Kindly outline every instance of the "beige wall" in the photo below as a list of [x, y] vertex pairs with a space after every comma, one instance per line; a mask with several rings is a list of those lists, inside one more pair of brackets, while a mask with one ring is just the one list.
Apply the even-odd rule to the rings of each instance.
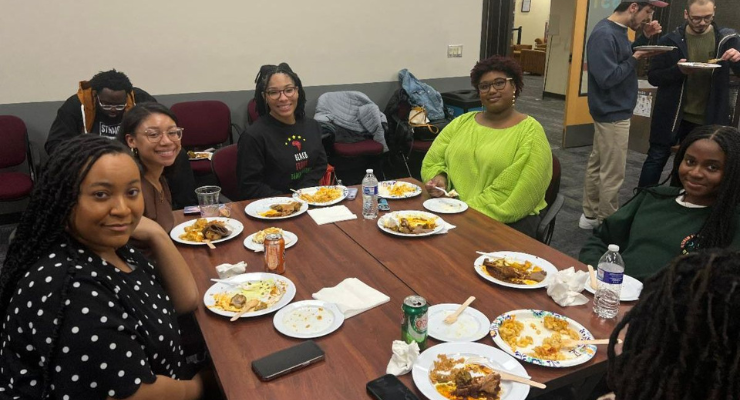
[[[98, 71], [116, 68], [127, 73], [134, 84], [156, 95], [167, 94], [251, 90], [259, 65], [287, 61], [308, 86], [395, 81], [399, 69], [406, 67], [421, 79], [466, 76], [479, 57], [482, 5], [480, 1], [455, 1], [436, 0], [416, 1], [376, 0], [368, 2], [330, 0], [238, 1], [165, 0], [157, 1], [130, 0], [125, 2], [78, 0], [73, 2], [0, 0], [0, 104], [63, 100], [75, 92], [78, 80], [88, 79]], [[463, 44], [463, 58], [446, 58], [448, 44]]]
[[569, 70], [569, 59], [571, 52], [574, 19], [576, 0], [557, 0], [557, 7], [553, 7], [550, 12], [550, 25], [548, 43], [548, 64], [546, 77], [544, 91], [555, 94], [565, 95], [567, 87]]
[[[521, 26], [523, 27], [521, 44], [535, 44], [534, 40], [537, 38], [544, 38], [545, 25], [549, 18], [550, 10], [550, 0], [531, 0], [530, 12], [521, 12], [522, 0], [516, 0], [515, 11], [514, 28]], [[516, 39], [516, 32], [512, 41], [515, 43]], [[557, 0], [560, 8], [559, 0]]]

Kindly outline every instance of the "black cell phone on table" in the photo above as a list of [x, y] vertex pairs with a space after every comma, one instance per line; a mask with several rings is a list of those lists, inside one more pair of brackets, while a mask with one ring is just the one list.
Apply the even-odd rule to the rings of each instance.
[[265, 381], [269, 381], [289, 373], [308, 366], [324, 359], [325, 355], [324, 351], [313, 341], [309, 340], [294, 346], [279, 351], [253, 361], [251, 365], [253, 370], [260, 380]]
[[366, 387], [368, 392], [376, 399], [381, 400], [419, 400], [417, 396], [395, 376], [391, 374], [388, 374], [367, 383]]

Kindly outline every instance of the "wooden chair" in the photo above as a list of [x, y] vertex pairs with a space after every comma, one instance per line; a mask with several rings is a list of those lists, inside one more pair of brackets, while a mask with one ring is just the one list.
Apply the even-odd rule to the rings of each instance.
[[529, 50], [526, 49], [521, 51], [521, 59], [520, 63], [522, 67], [523, 72], [528, 72], [535, 75], [543, 75], [545, 70], [546, 57], [546, 53], [547, 52], [535, 49]]

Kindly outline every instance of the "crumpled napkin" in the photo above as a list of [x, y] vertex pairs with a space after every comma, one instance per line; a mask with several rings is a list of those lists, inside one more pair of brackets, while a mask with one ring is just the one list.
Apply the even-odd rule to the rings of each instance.
[[449, 230], [456, 228], [456, 226], [449, 223], [445, 222], [445, 226], [438, 232], [435, 234], [444, 234], [448, 233]]
[[226, 279], [236, 275], [242, 274], [246, 272], [247, 263], [243, 261], [236, 264], [232, 264], [226, 263], [216, 266], [216, 270], [218, 274], [220, 279]]
[[574, 306], [586, 304], [589, 301], [587, 297], [581, 294], [588, 278], [588, 273], [584, 271], [575, 271], [574, 266], [564, 270], [560, 270], [555, 276], [549, 284], [547, 288], [547, 293], [559, 306]]
[[318, 225], [355, 219], [358, 217], [353, 213], [344, 205], [338, 205], [329, 207], [319, 208], [308, 210], [308, 213]]
[[398, 376], [410, 372], [416, 359], [417, 359], [420, 353], [420, 350], [416, 341], [409, 344], [401, 340], [394, 340], [392, 346], [392, 350], [393, 354], [387, 366], [386, 373]]
[[334, 287], [322, 289], [316, 293], [312, 294], [313, 299], [335, 303], [346, 318], [349, 318], [363, 312], [382, 304], [387, 303], [390, 299], [388, 296], [369, 286], [356, 278], [347, 278]]

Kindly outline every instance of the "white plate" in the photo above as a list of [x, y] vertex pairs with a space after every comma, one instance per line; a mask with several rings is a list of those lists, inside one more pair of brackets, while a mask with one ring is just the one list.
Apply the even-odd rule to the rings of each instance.
[[[258, 219], [269, 220], [278, 220], [292, 218], [305, 213], [309, 207], [308, 203], [288, 197], [274, 197], [272, 198], [266, 198], [255, 201], [249, 204], [245, 208], [245, 213], [250, 216]], [[274, 204], [287, 204], [296, 201], [301, 203], [300, 210], [288, 216], [278, 217], [265, 217], [260, 215], [260, 213], [270, 210], [270, 206]]]
[[[503, 314], [496, 318], [491, 324], [490, 333], [496, 345], [516, 358], [534, 364], [549, 367], [561, 368], [582, 364], [594, 357], [596, 350], [596, 345], [579, 345], [566, 352], [567, 359], [558, 361], [546, 360], [531, 356], [529, 353], [534, 353], [534, 347], [541, 344], [543, 339], [550, 336], [553, 332], [544, 328], [543, 321], [545, 316], [552, 316], [567, 320], [571, 329], [577, 331], [581, 340], [589, 340], [594, 339], [593, 335], [584, 327], [572, 319], [556, 313], [542, 310], [523, 309], [511, 311]], [[524, 328], [519, 337], [531, 336], [534, 343], [526, 347], [521, 347], [514, 351], [498, 334], [499, 326], [506, 320], [510, 319], [514, 315], [516, 320], [524, 324]], [[540, 330], [540, 335], [529, 324], [534, 323]]]
[[293, 303], [279, 310], [275, 315], [273, 319], [273, 323], [276, 329], [281, 333], [290, 337], [306, 339], [324, 336], [335, 331], [343, 324], [344, 316], [335, 304], [317, 300], [305, 300]]
[[[547, 287], [548, 283], [553, 279], [558, 270], [555, 266], [546, 260], [536, 256], [525, 253], [505, 251], [494, 252], [478, 257], [474, 263], [474, 269], [480, 276], [489, 281], [502, 286], [521, 289], [534, 289]], [[497, 279], [485, 272], [482, 266], [483, 262], [487, 258], [511, 258], [519, 262], [529, 261], [540, 268], [548, 274], [543, 281], [533, 285], [518, 284], [507, 282]]]
[[201, 151], [199, 152], [194, 152], [196, 156], [201, 156], [199, 157], [190, 157], [189, 155], [189, 160], [191, 161], [204, 160], [211, 160], [213, 155], [213, 152]]
[[[428, 236], [439, 233], [443, 228], [444, 230], [445, 223], [442, 219], [435, 215], [424, 211], [408, 210], [397, 211], [386, 214], [379, 218], [377, 224], [382, 231], [398, 236], [409, 237], [419, 237]], [[385, 227], [385, 221], [389, 219], [395, 218], [397, 219], [404, 216], [409, 216], [407, 215], [421, 216], [425, 218], [436, 218], [436, 227], [432, 231], [419, 234], [408, 234], [397, 232]]]
[[428, 334], [435, 339], [446, 342], [473, 342], [479, 340], [484, 337], [489, 333], [490, 322], [486, 316], [478, 310], [468, 306], [459, 316], [456, 322], [452, 324], [447, 324], [442, 320], [452, 314], [459, 308], [460, 304], [438, 304], [428, 308]]
[[[524, 367], [514, 358], [500, 350], [484, 344], [467, 342], [465, 343], [442, 343], [429, 348], [422, 352], [413, 365], [412, 374], [413, 381], [419, 390], [430, 400], [448, 400], [436, 390], [429, 377], [429, 373], [433, 367], [433, 362], [437, 360], [438, 355], [443, 354], [454, 358], [469, 357], [483, 357], [489, 360], [493, 366], [497, 369], [530, 379]], [[502, 380], [501, 385], [500, 400], [521, 400], [526, 398], [530, 390], [529, 386], [525, 384]]]
[[[254, 317], [271, 313], [280, 309], [289, 303], [294, 297], [296, 293], [296, 288], [293, 282], [289, 279], [283, 276], [275, 274], [258, 272], [256, 273], [248, 273], [237, 275], [227, 280], [236, 283], [241, 283], [251, 281], [257, 281], [271, 278], [285, 283], [286, 292], [278, 302], [267, 308], [262, 310], [251, 312], [247, 312], [240, 317], [243, 318]], [[213, 295], [218, 293], [235, 291], [236, 286], [229, 285], [225, 283], [216, 283], [206, 291], [203, 299], [205, 306], [211, 311], [219, 315], [227, 317], [232, 317], [236, 314], [235, 312], [227, 311], [212, 307], [215, 303]]]
[[[392, 180], [390, 181], [385, 181], [379, 182], [378, 193], [379, 197], [387, 199], [402, 199], [407, 198], [414, 197], [421, 194], [421, 187], [412, 183], [407, 182], [403, 181], [398, 181]], [[392, 196], [388, 191], [392, 186], [397, 183], [414, 189], [413, 191], [407, 192], [401, 196]]]
[[450, 198], [433, 198], [426, 200], [422, 205], [427, 209], [433, 212], [447, 214], [461, 213], [468, 209], [468, 205], [462, 201], [456, 199]]
[[704, 63], [698, 62], [681, 62], [677, 65], [692, 69], [710, 69], [721, 68], [721, 65], [717, 64]]
[[[347, 197], [348, 193], [347, 187], [343, 186], [323, 186], [329, 188], [337, 188], [341, 190], [341, 194], [339, 198], [332, 200], [328, 202], [321, 203], [317, 202], [309, 202], [300, 198], [300, 195], [297, 193], [293, 193], [293, 198], [301, 201], [306, 202], [310, 205], [315, 206], [327, 206], [339, 203]], [[298, 191], [302, 194], [314, 195], [322, 186], [316, 186], [318, 187], [313, 187], [301, 189]]]
[[[643, 284], [638, 280], [632, 277], [625, 274], [623, 278], [623, 281], [620, 294], [620, 301], [637, 301], [641, 292], [643, 288]], [[594, 294], [595, 290], [591, 288], [590, 284], [587, 282], [584, 288], [590, 293]]]
[[635, 51], [643, 51], [664, 52], [671, 51], [678, 48], [676, 46], [672, 46], [652, 45], [645, 45], [643, 46], [637, 46], [632, 49]]
[[[247, 249], [252, 250], [256, 252], [260, 252], [264, 251], [264, 245], [253, 242], [253, 238], [257, 233], [257, 231], [246, 238], [243, 243]], [[291, 232], [283, 230], [283, 237], [285, 241], [285, 249], [289, 248], [293, 246], [297, 243], [298, 239], [297, 235]]]
[[[213, 244], [219, 243], [228, 240], [232, 239], [240, 234], [244, 228], [243, 224], [239, 221], [231, 218], [215, 217], [209, 217], [205, 218], [208, 222], [216, 220], [226, 222], [226, 226], [233, 232], [229, 236], [210, 242]], [[170, 233], [170, 237], [175, 241], [179, 243], [193, 245], [206, 245], [206, 242], [199, 242], [187, 241], [179, 238], [179, 236], [185, 233], [185, 227], [194, 224], [196, 220], [194, 219], [181, 223], [173, 228]]]

